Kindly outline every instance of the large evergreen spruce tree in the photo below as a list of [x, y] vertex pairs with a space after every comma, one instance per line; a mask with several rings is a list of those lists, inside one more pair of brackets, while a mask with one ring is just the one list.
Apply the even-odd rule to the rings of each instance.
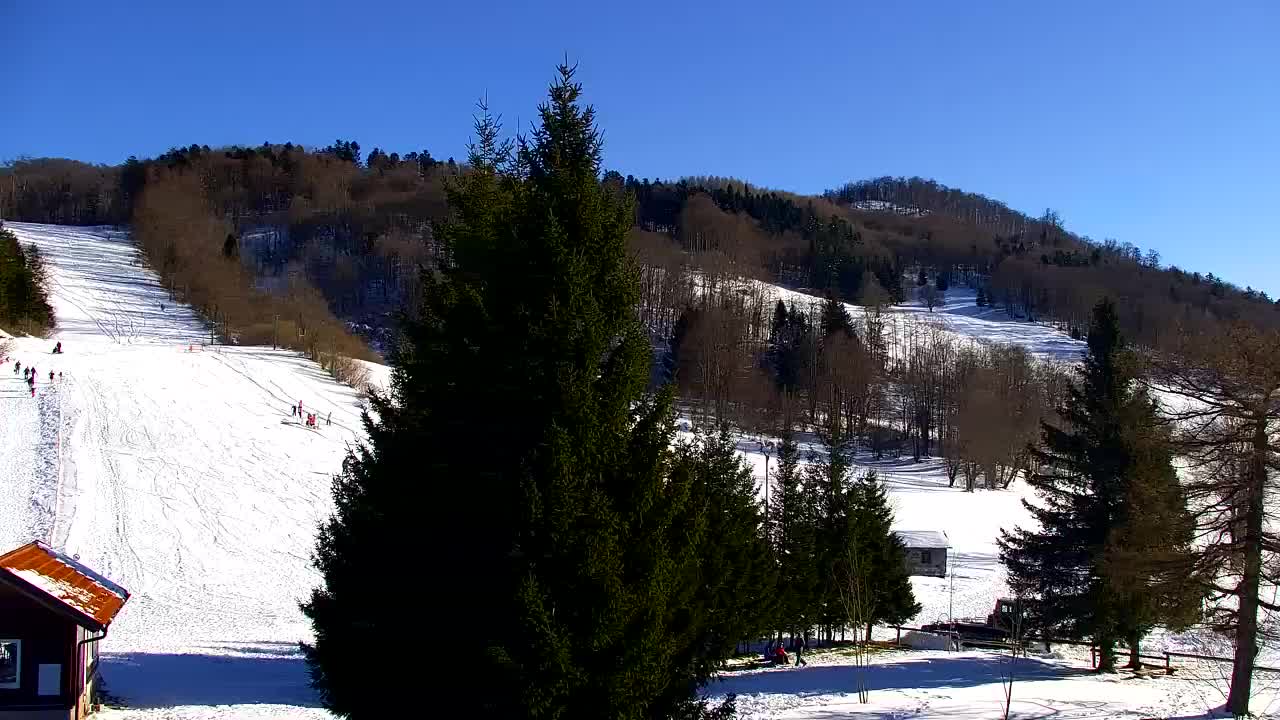
[[[865, 637], [870, 641], [873, 623], [903, 624], [921, 611], [921, 605], [915, 601], [905, 560], [906, 550], [900, 538], [892, 532], [893, 514], [885, 487], [874, 471], [866, 471], [849, 488], [849, 544], [859, 560], [858, 568], [865, 576], [859, 579], [867, 597]], [[852, 572], [854, 568], [846, 568], [844, 574]]]
[[1137, 384], [1137, 364], [1120, 333], [1114, 305], [1106, 299], [1094, 308], [1084, 361], [1068, 391], [1060, 426], [1044, 423], [1042, 447], [1033, 450], [1040, 469], [1027, 480], [1039, 495], [1039, 503], [1025, 503], [1039, 524], [1039, 529], [1003, 532], [999, 544], [1012, 588], [1021, 595], [1039, 598], [1039, 619], [1050, 630], [1092, 638], [1102, 650], [1099, 671], [1114, 669], [1113, 642], [1124, 638], [1134, 645], [1153, 624], [1185, 625], [1196, 601], [1187, 599], [1197, 583], [1180, 581], [1190, 566], [1191, 520], [1171, 465], [1169, 450], [1156, 431], [1153, 405]]
[[1136, 390], [1124, 407], [1125, 444], [1130, 458], [1130, 472], [1123, 504], [1119, 510], [1118, 525], [1104, 548], [1101, 571], [1116, 596], [1120, 635], [1130, 648], [1130, 667], [1140, 668], [1139, 647], [1141, 639], [1158, 624], [1180, 632], [1199, 620], [1206, 587], [1198, 565], [1194, 546], [1195, 520], [1187, 507], [1186, 495], [1173, 466], [1170, 437], [1158, 417], [1155, 403], [1145, 391]]
[[439, 716], [510, 718], [659, 718], [698, 713], [693, 690], [708, 677], [724, 639], [742, 626], [723, 625], [724, 598], [702, 596], [704, 541], [717, 535], [738, 537], [751, 512], [741, 506], [733, 475], [730, 502], [710, 490], [725, 463], [682, 459], [676, 466], [702, 470], [672, 472], [670, 392], [645, 400], [651, 351], [633, 312], [639, 285], [624, 248], [632, 213], [628, 200], [600, 181], [601, 139], [570, 68], [562, 67], [534, 131], [515, 148], [499, 140], [499, 127], [486, 110], [479, 118], [468, 170], [458, 175], [449, 191], [450, 220], [437, 229], [445, 251], [441, 266], [426, 274], [422, 305], [405, 320], [388, 395], [374, 397], [365, 423], [371, 440], [349, 457], [334, 485], [335, 515], [321, 530], [315, 559], [325, 582], [304, 606], [317, 635], [307, 654], [314, 682], [326, 706], [344, 717], [385, 717], [391, 691], [420, 686], [425, 675], [450, 691], [431, 696]]

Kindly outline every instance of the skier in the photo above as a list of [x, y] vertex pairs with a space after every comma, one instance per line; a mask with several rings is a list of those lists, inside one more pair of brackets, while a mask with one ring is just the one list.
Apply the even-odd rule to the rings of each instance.
[[297, 407], [292, 405], [291, 406], [291, 416], [297, 416]]
[[331, 426], [332, 424], [332, 411], [330, 411], [327, 416], [327, 423], [326, 421], [327, 426]]
[[303, 404], [301, 400], [299, 400], [297, 406], [298, 410], [298, 414], [301, 418], [303, 415]]
[[58, 373], [58, 378], [59, 382], [61, 382], [63, 378], [63, 374], [60, 370]]
[[50, 371], [49, 374], [49, 381], [51, 384], [54, 380], [54, 376], [55, 377], [54, 371]]
[[14, 373], [15, 374], [16, 374], [20, 371], [21, 367], [21, 363], [20, 362], [15, 360]]

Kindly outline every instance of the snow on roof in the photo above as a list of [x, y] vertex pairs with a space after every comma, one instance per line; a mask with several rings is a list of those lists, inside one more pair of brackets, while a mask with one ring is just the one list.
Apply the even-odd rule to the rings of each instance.
[[34, 541], [0, 556], [0, 571], [6, 571], [32, 588], [57, 601], [89, 621], [86, 625], [92, 630], [99, 630], [108, 626], [129, 597], [128, 591], [75, 560], [38, 541]]
[[892, 531], [903, 541], [904, 545], [910, 548], [950, 548], [949, 542], [944, 532], [934, 531], [899, 530]]

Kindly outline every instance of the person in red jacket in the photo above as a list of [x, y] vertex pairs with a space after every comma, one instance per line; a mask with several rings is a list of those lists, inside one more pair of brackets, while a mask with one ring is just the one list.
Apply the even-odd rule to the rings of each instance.
[[776, 648], [774, 652], [774, 664], [785, 665], [789, 664], [787, 654], [781, 643]]

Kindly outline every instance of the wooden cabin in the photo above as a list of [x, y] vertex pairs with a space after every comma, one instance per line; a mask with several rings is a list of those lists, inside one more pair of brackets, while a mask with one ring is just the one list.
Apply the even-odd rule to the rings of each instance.
[[91, 704], [98, 677], [98, 645], [129, 596], [127, 591], [77, 561], [36, 540], [0, 556], [0, 720], [79, 720], [92, 712]]
[[934, 531], [905, 531], [894, 530], [894, 534], [902, 541], [905, 547], [904, 561], [910, 575], [945, 577], [947, 572], [947, 565], [949, 542], [944, 532]]

